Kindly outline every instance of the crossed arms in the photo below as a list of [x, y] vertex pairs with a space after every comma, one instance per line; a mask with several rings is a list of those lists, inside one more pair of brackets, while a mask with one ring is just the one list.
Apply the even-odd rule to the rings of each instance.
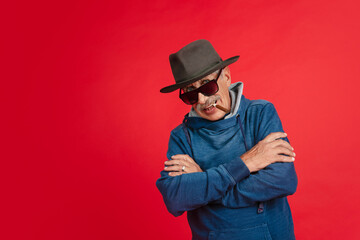
[[[162, 194], [166, 205], [170, 213], [175, 216], [179, 216], [185, 211], [193, 210], [211, 203], [219, 203], [227, 207], [234, 208], [245, 207], [253, 205], [260, 201], [264, 201], [293, 194], [296, 190], [297, 184], [297, 179], [293, 162], [294, 153], [283, 132], [280, 120], [273, 105], [269, 103], [265, 105], [266, 111], [262, 111], [261, 118], [259, 122], [259, 130], [257, 133], [257, 144], [250, 150], [244, 154], [226, 163], [210, 169], [203, 171], [189, 155], [188, 148], [181, 138], [175, 134], [171, 134], [169, 144], [169, 148], [167, 156], [169, 160], [165, 162], [166, 169], [161, 172], [161, 176], [156, 183], [158, 188]], [[284, 137], [286, 141], [280, 139]], [[182, 170], [185, 165], [185, 171]]]

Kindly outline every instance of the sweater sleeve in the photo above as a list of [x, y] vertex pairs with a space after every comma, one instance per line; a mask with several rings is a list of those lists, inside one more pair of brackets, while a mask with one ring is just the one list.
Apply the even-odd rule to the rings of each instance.
[[[227, 207], [234, 208], [245, 207], [256, 204], [256, 202], [260, 202], [293, 194], [295, 193], [297, 186], [297, 177], [294, 166], [294, 163], [274, 163], [259, 171], [251, 174], [250, 176], [237, 182], [236, 185], [229, 189], [221, 199], [222, 204]], [[256, 138], [256, 143], [265, 138], [269, 134], [273, 132], [283, 132], [282, 124], [272, 103], [267, 103], [263, 108], [258, 118], [255, 131]], [[289, 142], [287, 138], [285, 140]]]
[[[241, 159], [239, 158], [228, 163], [220, 165], [203, 172], [184, 174], [174, 177], [169, 176], [167, 171], [161, 171], [161, 177], [157, 180], [156, 185], [163, 197], [166, 206], [169, 212], [175, 216], [180, 216], [183, 212], [198, 208], [208, 204], [208, 203], [220, 198], [228, 191], [234, 187], [236, 183], [247, 177], [250, 173], [248, 169]], [[172, 132], [170, 137], [167, 158], [170, 159], [172, 155], [179, 154], [187, 154], [191, 156], [190, 151], [184, 142], [184, 138], [181, 138]]]

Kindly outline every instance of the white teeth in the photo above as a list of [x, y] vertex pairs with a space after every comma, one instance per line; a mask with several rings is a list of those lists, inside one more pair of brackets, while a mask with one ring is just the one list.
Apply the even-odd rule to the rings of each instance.
[[208, 107], [203, 110], [207, 111], [213, 108], [215, 106], [212, 105]]

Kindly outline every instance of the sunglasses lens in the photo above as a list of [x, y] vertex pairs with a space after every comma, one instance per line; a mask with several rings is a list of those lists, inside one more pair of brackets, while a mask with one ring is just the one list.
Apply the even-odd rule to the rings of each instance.
[[218, 86], [215, 80], [213, 80], [209, 82], [200, 87], [199, 91], [202, 93], [207, 96], [210, 96], [214, 94], [218, 91]]
[[191, 105], [197, 102], [198, 100], [198, 92], [196, 91], [189, 91], [191, 92], [184, 93], [180, 95], [180, 97], [184, 103], [189, 104], [187, 105]]
[[195, 90], [188, 92], [180, 94], [180, 97], [184, 103], [190, 105], [194, 104], [198, 102], [198, 92], [200, 92], [204, 95], [206, 96], [210, 96], [214, 94], [218, 91], [218, 86], [216, 80], [213, 80], [203, 85], [199, 88]]

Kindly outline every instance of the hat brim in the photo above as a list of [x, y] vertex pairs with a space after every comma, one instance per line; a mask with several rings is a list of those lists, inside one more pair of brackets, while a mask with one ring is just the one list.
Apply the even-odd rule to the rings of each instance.
[[161, 93], [169, 93], [174, 91], [180, 88], [182, 88], [190, 84], [199, 80], [217, 70], [225, 67], [235, 62], [239, 59], [240, 56], [234, 56], [213, 66], [212, 67], [207, 69], [201, 73], [187, 80], [180, 83], [178, 83], [165, 87], [160, 90]]

